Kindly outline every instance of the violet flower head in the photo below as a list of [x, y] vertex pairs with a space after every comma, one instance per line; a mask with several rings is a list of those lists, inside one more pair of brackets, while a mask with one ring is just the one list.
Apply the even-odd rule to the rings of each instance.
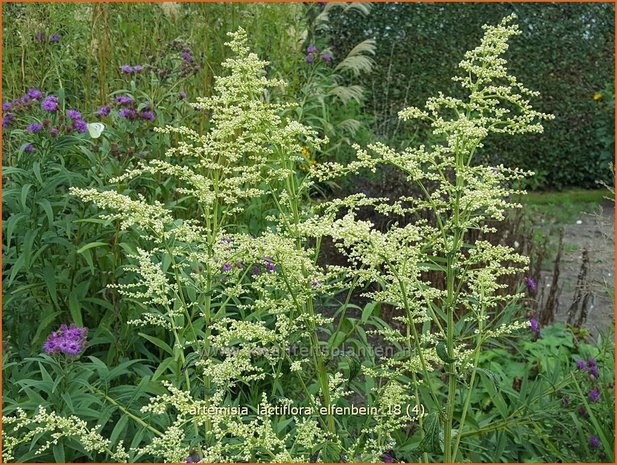
[[88, 328], [82, 327], [77, 327], [74, 325], [67, 326], [66, 324], [62, 324], [58, 330], [51, 333], [44, 344], [44, 351], [49, 354], [63, 353], [67, 355], [78, 355], [86, 347]]
[[87, 123], [84, 121], [80, 119], [78, 119], [73, 121], [73, 126], [77, 131], [81, 133], [85, 133], [87, 130]]
[[185, 61], [189, 63], [191, 63], [195, 60], [194, 59], [190, 52], [185, 51], [181, 53], [181, 58]]
[[307, 57], [305, 58], [306, 62], [310, 64], [314, 62], [314, 56], [311, 54], [305, 56]]
[[46, 36], [44, 32], [40, 32], [36, 34], [35, 39], [40, 42], [45, 41]]
[[30, 99], [37, 100], [42, 98], [43, 97], [43, 93], [39, 89], [33, 88], [32, 88], [28, 90], [27, 95]]
[[587, 365], [585, 361], [580, 359], [576, 361], [576, 365], [577, 369], [584, 371], [587, 371]]
[[136, 119], [137, 118], [137, 114], [134, 109], [128, 108], [122, 108], [119, 113], [120, 116], [127, 119], [132, 120]]
[[257, 266], [256, 266], [251, 270], [251, 274], [253, 275], [257, 275], [261, 274], [261, 269]]
[[588, 416], [587, 415], [587, 410], [585, 406], [583, 405], [579, 407], [578, 412], [579, 416], [584, 417]]
[[266, 270], [270, 273], [275, 273], [276, 271], [276, 265], [273, 265], [275, 264], [269, 262], [265, 262], [265, 266]]
[[315, 53], [317, 52], [317, 48], [313, 45], [309, 45], [307, 48], [307, 53]]
[[589, 438], [589, 444], [591, 448], [595, 449], [599, 448], [600, 444], [600, 441], [598, 437], [594, 435], [591, 435]]
[[144, 68], [144, 67], [140, 65], [137, 65], [133, 66], [133, 71], [136, 72], [142, 72]]
[[539, 335], [540, 333], [540, 326], [539, 322], [535, 319], [534, 320], [533, 318], [529, 320], [531, 331], [534, 332]]
[[527, 287], [530, 292], [535, 292], [537, 289], [537, 285], [536, 281], [532, 278], [530, 277], [526, 277], [525, 280]]
[[587, 362], [587, 366], [590, 368], [595, 367], [597, 366], [597, 362], [595, 358], [591, 357], [589, 357]]
[[57, 111], [59, 108], [58, 99], [55, 95], [50, 95], [43, 100], [41, 104], [41, 108], [46, 111], [53, 112]]
[[331, 62], [333, 58], [331, 54], [325, 53], [322, 55], [322, 59], [326, 62]]
[[43, 129], [43, 125], [39, 123], [32, 123], [26, 127], [26, 131], [34, 133], [36, 133], [42, 130]]
[[111, 110], [112, 109], [108, 106], [102, 106], [97, 110], [96, 115], [102, 117], [107, 116], [110, 114]]
[[154, 121], [155, 119], [155, 114], [151, 111], [142, 111], [139, 115], [140, 118], [145, 120]]
[[79, 111], [71, 109], [68, 109], [66, 113], [68, 117], [72, 119], [73, 120], [77, 120], [81, 119], [81, 114]]
[[23, 150], [25, 151], [23, 152], [32, 153], [34, 151], [34, 147], [33, 144], [29, 143], [30, 144], [25, 145]]
[[7, 128], [8, 128], [11, 123], [14, 119], [14, 115], [11, 113], [5, 113], [2, 120], [2, 127], [6, 129]]
[[223, 272], [228, 272], [232, 270], [233, 266], [229, 263], [225, 263], [221, 268]]
[[598, 379], [600, 377], [600, 373], [598, 367], [596, 366], [594, 366], [589, 369], [590, 378], [591, 376], [593, 380], [594, 379]]
[[55, 137], [57, 136], [59, 132], [57, 128], [54, 127], [50, 129], [49, 133], [51, 137]]
[[122, 65], [121, 64], [120, 69], [123, 73], [129, 74], [133, 72], [133, 67], [129, 65]]
[[570, 399], [568, 395], [564, 395], [562, 398], [562, 405], [564, 408], [569, 406], [570, 402]]
[[601, 394], [599, 389], [597, 388], [593, 388], [588, 394], [588, 396], [591, 402], [594, 403], [598, 402], [600, 399]]
[[128, 105], [133, 103], [134, 99], [129, 95], [120, 95], [115, 97], [115, 101], [119, 104], [122, 105]]
[[7, 112], [11, 110], [12, 106], [12, 103], [10, 102], [4, 102], [2, 105], [2, 110], [3, 112]]
[[59, 42], [61, 38], [61, 35], [56, 33], [49, 36], [49, 41], [52, 42]]
[[187, 98], [187, 96], [186, 92], [182, 91], [181, 90], [178, 94], [178, 98], [181, 100], [183, 100]]
[[382, 459], [384, 463], [394, 463], [393, 451], [389, 450], [383, 454]]

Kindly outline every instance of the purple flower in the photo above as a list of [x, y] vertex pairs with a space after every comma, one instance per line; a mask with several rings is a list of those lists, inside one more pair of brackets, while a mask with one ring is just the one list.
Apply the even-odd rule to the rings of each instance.
[[110, 115], [111, 109], [109, 106], [101, 106], [96, 113], [97, 116], [101, 116], [102, 117]]
[[58, 98], [53, 95], [49, 95], [51, 96], [46, 97], [41, 104], [41, 108], [46, 111], [53, 112], [57, 111], [59, 108], [58, 102]]
[[14, 115], [11, 113], [6, 113], [3, 117], [2, 123], [2, 127], [4, 128], [8, 128], [10, 124], [14, 119]]
[[311, 287], [314, 288], [320, 285], [320, 283], [318, 281], [314, 280], [311, 283]]
[[307, 55], [305, 59], [306, 59], [306, 62], [310, 64], [314, 62], [314, 56], [312, 54], [308, 54], [310, 55]]
[[531, 292], [535, 292], [537, 289], [537, 285], [536, 281], [532, 278], [530, 277], [526, 277], [525, 280], [527, 286], [529, 291]]
[[535, 319], [534, 320], [533, 318], [529, 320], [531, 331], [536, 333], [539, 334], [540, 334], [540, 326], [539, 322]]
[[25, 144], [24, 149], [23, 147], [24, 152], [31, 153], [34, 151], [34, 146], [30, 143], [26, 145]]
[[597, 366], [594, 366], [589, 369], [590, 378], [591, 377], [594, 379], [598, 379], [600, 375], [599, 370]]
[[225, 263], [221, 268], [223, 272], [228, 272], [232, 270], [233, 266], [231, 264], [227, 263]]
[[141, 119], [152, 121], [156, 120], [155, 119], [155, 114], [151, 111], [142, 111], [139, 115]]
[[223, 237], [225, 238], [222, 238], [220, 242], [224, 244], [230, 244], [232, 241], [232, 239], [228, 237]]
[[44, 32], [40, 32], [36, 34], [35, 39], [38, 41], [45, 41], [45, 37], [46, 37]]
[[589, 357], [587, 363], [587, 364], [589, 368], [598, 366], [597, 365], [597, 362], [595, 358], [591, 357]]
[[66, 111], [67, 115], [67, 116], [73, 120], [76, 120], [81, 119], [81, 114], [79, 111], [71, 109], [70, 109]]
[[568, 395], [564, 395], [562, 398], [562, 405], [564, 408], [569, 406], [570, 400], [569, 396]]
[[180, 91], [178, 95], [178, 98], [181, 100], [183, 100], [187, 98], [187, 96], [186, 92], [182, 91]]
[[26, 127], [26, 131], [34, 133], [36, 133], [42, 130], [43, 128], [42, 124], [38, 123], [32, 123]]
[[394, 463], [393, 451], [389, 450], [383, 454], [382, 459], [384, 463]]
[[332, 55], [328, 54], [329, 53], [325, 53], [322, 55], [322, 59], [327, 62], [331, 62], [333, 58]]
[[136, 65], [133, 67], [133, 71], [135, 72], [139, 72], [143, 71], [144, 67], [140, 65]]
[[11, 110], [12, 106], [12, 103], [10, 102], [4, 102], [2, 106], [2, 110], [3, 112], [7, 112]]
[[257, 275], [261, 274], [261, 269], [257, 266], [256, 266], [251, 270], [251, 274], [253, 275]]
[[27, 95], [30, 99], [37, 100], [43, 97], [43, 93], [40, 90], [35, 88], [32, 88], [28, 90]]
[[594, 449], [599, 448], [600, 444], [600, 441], [598, 437], [594, 435], [591, 435], [589, 438], [589, 443], [590, 447]]
[[133, 71], [133, 67], [129, 65], [122, 65], [121, 67], [120, 65], [120, 70], [124, 73], [132, 73]]
[[59, 42], [61, 38], [61, 35], [57, 34], [53, 34], [49, 36], [49, 41], [52, 42]]
[[266, 270], [270, 273], [272, 273], [276, 272], [276, 265], [273, 265], [275, 264], [269, 262], [265, 262], [265, 266]]
[[317, 52], [317, 48], [313, 45], [309, 45], [307, 48], [307, 53], [313, 53]]
[[54, 127], [50, 129], [49, 133], [51, 137], [56, 137], [58, 134], [58, 129]]
[[587, 369], [587, 365], [584, 360], [577, 360], [576, 362], [576, 366], [579, 370], [586, 371]]
[[186, 458], [186, 463], [194, 463], [193, 460], [194, 459], [190, 456]]
[[580, 406], [578, 410], [578, 414], [583, 417], [586, 417], [587, 415], [587, 410], [585, 406]]
[[115, 97], [115, 101], [119, 104], [122, 105], [128, 105], [133, 103], [134, 99], [129, 95], [120, 95]]
[[131, 120], [132, 120], [136, 119], [137, 115], [137, 114], [134, 109], [128, 108], [124, 108], [120, 110], [119, 115], [124, 118]]
[[87, 130], [87, 123], [84, 121], [80, 119], [78, 119], [73, 121], [73, 126], [77, 131], [81, 133], [85, 133]]
[[191, 63], [195, 60], [194, 59], [190, 52], [185, 51], [181, 53], [181, 58], [185, 61], [189, 63]]
[[44, 349], [48, 354], [63, 353], [69, 355], [77, 355], [86, 347], [88, 328], [77, 327], [73, 325], [67, 326], [66, 324], [62, 324], [58, 330], [51, 333], [44, 344]]
[[597, 388], [593, 388], [588, 394], [590, 401], [594, 403], [599, 401], [600, 397], [601, 394], [599, 389]]

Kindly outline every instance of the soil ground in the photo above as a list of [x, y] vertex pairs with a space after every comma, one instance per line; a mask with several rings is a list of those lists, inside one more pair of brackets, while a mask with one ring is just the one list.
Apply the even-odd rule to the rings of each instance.
[[[559, 280], [561, 290], [558, 309], [555, 317], [556, 321], [566, 322], [568, 315], [568, 311], [573, 301], [581, 268], [583, 251], [587, 250], [589, 254], [589, 272], [587, 276], [587, 280], [592, 296], [585, 325], [593, 336], [600, 333], [605, 334], [613, 329], [615, 324], [615, 303], [614, 299], [615, 279], [615, 207], [612, 201], [604, 201], [598, 211], [588, 212], [583, 212], [573, 221], [563, 225], [564, 231], [562, 259]], [[546, 293], [552, 279], [552, 269], [543, 269], [541, 286], [545, 286]]]

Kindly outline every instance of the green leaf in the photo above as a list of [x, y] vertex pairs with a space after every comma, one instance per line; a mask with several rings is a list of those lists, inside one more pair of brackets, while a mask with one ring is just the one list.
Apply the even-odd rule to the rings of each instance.
[[87, 244], [83, 246], [77, 250], [77, 253], [82, 254], [84, 251], [97, 247], [109, 245], [107, 242], [102, 242], [98, 241], [100, 242], [92, 242]]

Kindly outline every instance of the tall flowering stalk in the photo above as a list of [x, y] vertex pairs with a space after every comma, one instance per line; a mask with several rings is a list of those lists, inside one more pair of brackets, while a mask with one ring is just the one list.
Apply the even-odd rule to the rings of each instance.
[[[406, 327], [402, 333], [389, 328], [381, 331], [386, 340], [405, 348], [400, 355], [383, 361], [380, 367], [367, 370], [370, 374], [392, 378], [411, 376], [415, 393], [423, 393], [428, 411], [438, 412], [443, 436], [444, 462], [456, 461], [476, 379], [480, 352], [488, 340], [528, 325], [524, 320], [509, 326], [493, 326], [488, 313], [519, 296], [505, 296], [497, 291], [507, 288], [499, 278], [519, 271], [528, 261], [508, 247], [481, 240], [469, 244], [470, 231], [489, 232], [488, 220], [503, 220], [506, 209], [520, 206], [508, 202], [514, 191], [508, 185], [527, 174], [517, 169], [476, 165], [473, 159], [491, 133], [509, 135], [542, 132], [541, 121], [553, 118], [533, 109], [528, 99], [539, 94], [527, 89], [508, 73], [503, 55], [508, 50], [508, 40], [520, 32], [509, 15], [496, 26], [484, 26], [485, 34], [479, 47], [466, 53], [460, 65], [461, 76], [455, 77], [468, 95], [464, 100], [440, 94], [428, 99], [423, 109], [411, 107], [399, 112], [403, 120], [418, 119], [428, 123], [432, 131], [431, 143], [396, 151], [382, 144], [374, 144], [363, 150], [357, 147], [358, 159], [349, 165], [325, 164], [312, 171], [319, 181], [387, 164], [397, 168], [424, 193], [424, 198], [370, 199], [359, 194], [325, 205], [324, 213], [334, 219], [327, 229], [353, 264], [349, 272], [366, 284], [376, 284], [379, 290], [366, 294], [376, 301], [389, 304], [402, 311], [399, 319]], [[385, 232], [377, 231], [370, 222], [357, 220], [356, 213], [360, 206], [371, 206], [379, 213], [396, 218], [428, 212], [433, 221], [421, 220], [405, 226], [394, 225]], [[435, 283], [425, 280], [428, 271], [440, 273], [444, 281]], [[440, 377], [432, 376], [434, 371], [446, 378], [445, 401], [441, 399]], [[457, 405], [461, 413], [455, 416]]]

